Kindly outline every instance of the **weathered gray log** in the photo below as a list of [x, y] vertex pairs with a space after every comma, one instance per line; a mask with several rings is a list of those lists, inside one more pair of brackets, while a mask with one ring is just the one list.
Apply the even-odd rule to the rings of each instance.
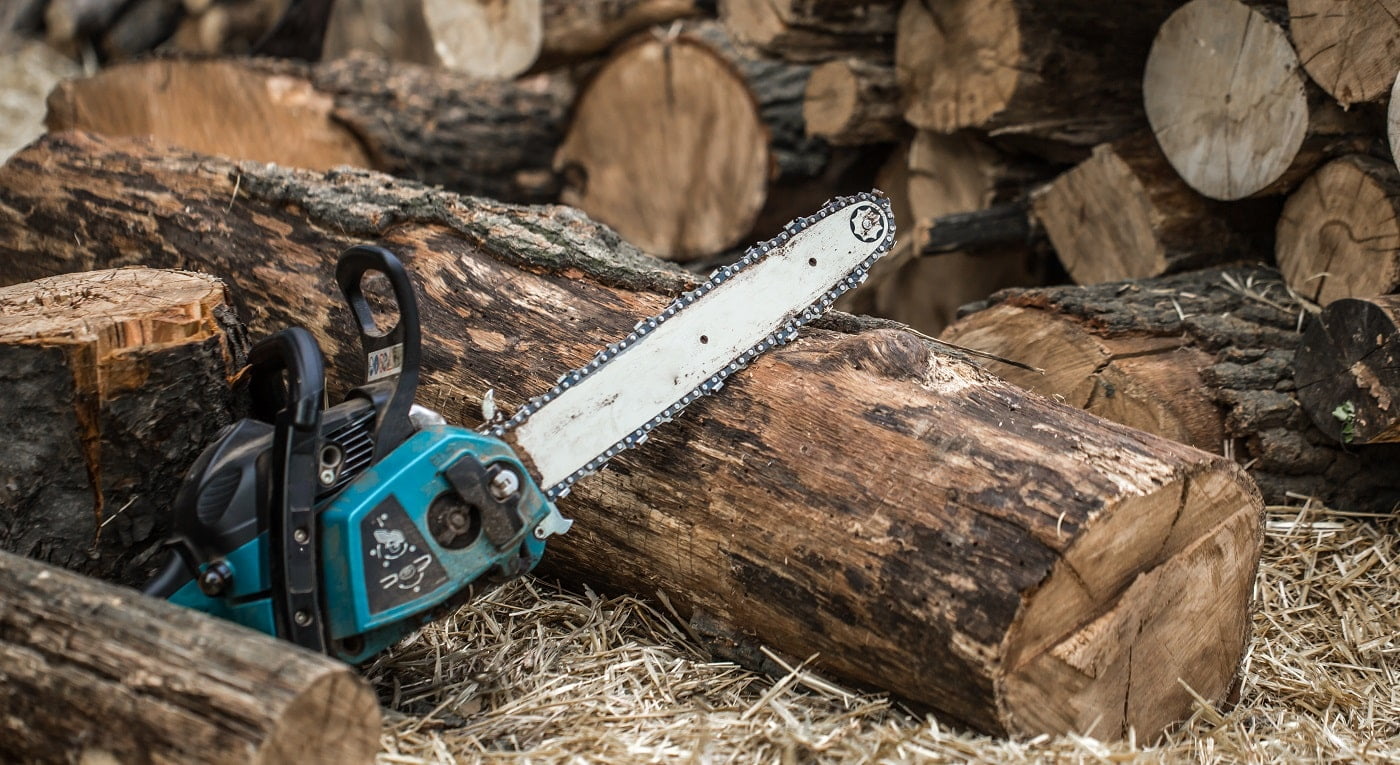
[[185, 470], [220, 428], [233, 421], [237, 408], [229, 380], [238, 371], [245, 350], [242, 330], [228, 305], [223, 283], [204, 274], [146, 269], [127, 269], [65, 274], [0, 289], [0, 428], [7, 436], [0, 440], [0, 549], [37, 558], [96, 577], [137, 586], [149, 579], [164, 557], [155, 553], [170, 533], [170, 507]]
[[1309, 422], [1294, 376], [1293, 357], [1301, 339], [1302, 307], [1291, 297], [1276, 270], [1259, 266], [1209, 269], [1159, 278], [1085, 286], [1002, 291], [993, 297], [990, 307], [966, 316], [941, 335], [947, 341], [1046, 369], [1044, 375], [991, 362], [988, 366], [1012, 382], [1114, 420], [1209, 450], [1228, 453], [1249, 469], [1269, 503], [1285, 504], [1293, 497], [1316, 497], [1340, 507], [1390, 513], [1400, 499], [1400, 447], [1382, 446], [1360, 451], [1345, 449]]
[[22, 557], [0, 551], [0, 759], [13, 762], [371, 763], [379, 747], [380, 713], [373, 689], [349, 666], [231, 623]]
[[[1093, 417], [1016, 388], [896, 327], [871, 328], [838, 316], [757, 362], [636, 450], [622, 455], [560, 503], [575, 529], [551, 545], [546, 571], [616, 590], [666, 593], [684, 616], [743, 641], [760, 640], [791, 656], [821, 655], [818, 664], [841, 678], [886, 689], [987, 730], [1015, 733], [1085, 729], [1099, 736], [1152, 735], [1190, 712], [1193, 692], [1218, 701], [1232, 684], [1248, 631], [1247, 605], [1261, 537], [1259, 496], [1238, 468], [1219, 457]], [[490, 387], [507, 410], [538, 393], [695, 281], [641, 255], [609, 230], [564, 207], [522, 208], [454, 195], [369, 172], [308, 173], [250, 163], [232, 164], [143, 142], [61, 134], [45, 138], [0, 169], [0, 279], [131, 262], [184, 263], [231, 277], [256, 331], [303, 323], [319, 335], [341, 384], [361, 372], [352, 329], [331, 279], [332, 259], [344, 245], [375, 239], [402, 256], [417, 284], [425, 334], [422, 402], [461, 424], [476, 424], [479, 399]], [[83, 220], [86, 236], [72, 237], [72, 220]]]
[[49, 130], [82, 129], [114, 135], [154, 135], [194, 150], [318, 170], [346, 164], [373, 168], [471, 194], [521, 202], [548, 202], [557, 196], [558, 184], [551, 167], [555, 148], [562, 139], [574, 87], [564, 74], [546, 75], [508, 83], [481, 82], [459, 74], [359, 55], [315, 65], [265, 59], [156, 59], [115, 66], [89, 78], [64, 83], [49, 97]]

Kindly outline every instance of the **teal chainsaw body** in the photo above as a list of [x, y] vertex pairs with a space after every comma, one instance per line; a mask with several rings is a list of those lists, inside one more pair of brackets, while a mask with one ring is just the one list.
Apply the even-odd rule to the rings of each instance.
[[[416, 298], [403, 265], [387, 250], [361, 245], [342, 254], [335, 275], [357, 325], [365, 361], [365, 380], [340, 403], [324, 409], [324, 364], [320, 349], [305, 328], [286, 328], [252, 347], [246, 375], [251, 396], [250, 415], [228, 427], [193, 463], [175, 499], [170, 561], [145, 592], [358, 664], [486, 586], [521, 575], [539, 563], [549, 537], [570, 527], [555, 505], [576, 481], [600, 469], [618, 452], [637, 446], [692, 402], [719, 390], [728, 378], [759, 355], [796, 338], [799, 329], [864, 280], [868, 268], [894, 244], [889, 202], [877, 193], [834, 199], [815, 214], [792, 221], [777, 237], [757, 245], [604, 349], [504, 420], [487, 411], [481, 431], [447, 425], [440, 416], [413, 404], [419, 374], [420, 336]], [[378, 322], [361, 284], [372, 271], [386, 276], [398, 314], [387, 330]]]

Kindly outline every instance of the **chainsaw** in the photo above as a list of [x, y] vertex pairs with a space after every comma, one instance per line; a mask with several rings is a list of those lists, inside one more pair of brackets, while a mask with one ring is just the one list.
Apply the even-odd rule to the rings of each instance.
[[[336, 405], [324, 409], [324, 359], [311, 333], [298, 327], [282, 330], [252, 347], [246, 372], [252, 403], [247, 417], [227, 427], [190, 467], [175, 498], [170, 560], [144, 591], [358, 664], [485, 588], [520, 575], [538, 564], [548, 539], [571, 526], [556, 505], [577, 481], [597, 471], [621, 451], [642, 445], [651, 433], [766, 351], [787, 343], [846, 292], [863, 282], [871, 265], [893, 245], [894, 223], [888, 200], [875, 192], [833, 199], [813, 215], [792, 220], [775, 238], [759, 244], [608, 346], [507, 417], [495, 415], [489, 392], [480, 429], [449, 426], [440, 415], [413, 403], [418, 381], [421, 342], [416, 299], [406, 270], [389, 251], [373, 246], [350, 247], [337, 261], [336, 278], [359, 332], [366, 368], [364, 381]], [[371, 272], [387, 278], [398, 311], [393, 326], [384, 330], [361, 285]]]

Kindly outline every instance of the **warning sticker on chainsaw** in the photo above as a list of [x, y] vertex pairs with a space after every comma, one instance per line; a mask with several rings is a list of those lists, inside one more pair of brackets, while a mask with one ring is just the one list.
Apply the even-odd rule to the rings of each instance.
[[365, 574], [365, 590], [370, 613], [375, 614], [425, 597], [447, 583], [447, 572], [435, 558], [398, 500], [389, 495], [361, 523], [361, 543]]
[[403, 346], [402, 343], [373, 351], [367, 357], [367, 381], [372, 382], [379, 379], [399, 374], [403, 366]]

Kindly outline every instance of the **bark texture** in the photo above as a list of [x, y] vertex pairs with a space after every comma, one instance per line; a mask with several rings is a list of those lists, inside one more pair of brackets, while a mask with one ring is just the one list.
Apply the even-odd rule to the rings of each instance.
[[1400, 296], [1389, 295], [1366, 299], [1342, 299], [1329, 304], [1305, 331], [1293, 365], [1301, 402], [1317, 428], [1344, 445], [1400, 442], [1400, 321]]
[[5, 552], [0, 552], [0, 711], [0, 757], [15, 762], [371, 763], [379, 747], [380, 710], [373, 690], [350, 666], [228, 622]]
[[186, 468], [221, 428], [232, 421], [238, 407], [228, 381], [240, 368], [245, 348], [241, 329], [228, 305], [223, 284], [207, 275], [144, 268], [61, 275], [0, 289], [0, 427], [7, 435], [0, 443], [0, 548], [102, 578], [136, 586], [147, 581], [164, 557], [154, 554], [170, 533], [170, 507]]
[[1247, 467], [1269, 503], [1288, 504], [1291, 495], [1317, 497], [1336, 506], [1390, 513], [1400, 499], [1400, 476], [1395, 469], [1400, 450], [1379, 448], [1360, 452], [1344, 449], [1310, 423], [1299, 398], [1291, 360], [1301, 340], [1302, 307], [1290, 297], [1277, 271], [1261, 267], [1228, 267], [1125, 283], [1005, 291], [994, 296], [990, 307], [963, 318], [942, 335], [944, 340], [1046, 369], [1044, 376], [992, 362], [989, 367], [1013, 382], [1123, 423], [1230, 456]]
[[[1193, 692], [1218, 700], [1229, 690], [1248, 633], [1247, 604], [1260, 542], [1259, 497], [1239, 470], [1223, 459], [1032, 396], [896, 327], [873, 328], [839, 315], [749, 367], [711, 398], [579, 487], [560, 506], [577, 526], [550, 549], [548, 571], [610, 589], [666, 593], [682, 614], [745, 640], [761, 640], [790, 655], [810, 656], [838, 677], [887, 689], [987, 730], [1013, 733], [1087, 729], [1100, 736], [1151, 735], [1190, 712]], [[330, 264], [341, 246], [368, 239], [382, 242], [405, 258], [421, 296], [425, 333], [422, 401], [460, 424], [473, 424], [480, 396], [490, 387], [508, 410], [663, 306], [693, 279], [641, 256], [610, 231], [565, 208], [520, 208], [461, 197], [359, 170], [316, 174], [189, 155], [144, 143], [70, 135], [50, 136], [0, 170], [0, 254], [11, 258], [2, 278], [132, 261], [180, 262], [233, 276], [257, 332], [301, 322], [320, 336], [343, 380], [358, 369], [349, 320], [336, 307]], [[254, 253], [278, 251], [278, 267], [269, 269]], [[236, 181], [244, 193], [228, 206]], [[88, 235], [73, 240], [75, 221]]]
[[574, 88], [564, 75], [546, 75], [510, 83], [483, 82], [458, 74], [360, 56], [312, 65], [261, 59], [156, 59], [111, 67], [92, 77], [63, 83], [49, 97], [49, 130], [79, 129], [116, 135], [152, 135], [198, 151], [319, 170], [345, 164], [373, 168], [462, 192], [519, 202], [552, 201], [559, 189], [550, 165], [554, 149], [562, 138]]
[[1088, 146], [1111, 140], [1137, 128], [1143, 119], [1139, 77], [1153, 34], [1179, 0], [1153, 0], [1135, 3], [1105, 3], [1094, 0], [1072, 0], [1050, 4], [1026, 0], [905, 0], [899, 16], [896, 63], [905, 96], [907, 120], [919, 128], [944, 132], [974, 127], [997, 134], [1032, 136]]

